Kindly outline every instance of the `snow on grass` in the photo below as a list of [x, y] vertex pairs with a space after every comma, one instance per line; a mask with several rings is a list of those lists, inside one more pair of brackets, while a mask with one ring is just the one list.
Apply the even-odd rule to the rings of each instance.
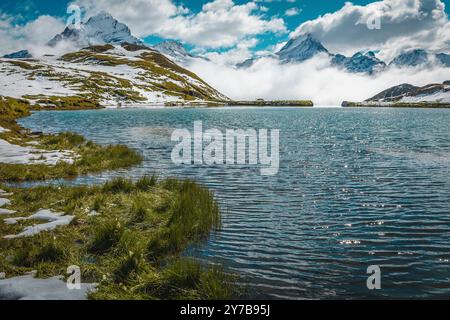
[[16, 224], [20, 221], [29, 220], [34, 220], [49, 221], [46, 223], [40, 224], [36, 224], [32, 226], [27, 227], [20, 233], [16, 235], [10, 235], [3, 237], [6, 239], [12, 239], [33, 236], [45, 231], [53, 230], [60, 226], [65, 226], [70, 224], [74, 218], [74, 216], [66, 215], [63, 213], [58, 212], [54, 212], [50, 210], [41, 210], [36, 213], [28, 217], [20, 217], [4, 219], [5, 224]]
[[0, 208], [0, 215], [11, 215], [16, 213], [16, 211], [12, 210], [4, 209]]
[[0, 198], [0, 207], [2, 207], [6, 205], [9, 205], [10, 204], [10, 200], [5, 198]]
[[440, 91], [433, 94], [427, 95], [422, 95], [411, 97], [405, 97], [400, 100], [400, 102], [409, 103], [431, 102], [438, 103], [450, 103], [450, 91]]
[[[19, 67], [0, 62], [0, 67], [2, 74], [0, 78], [0, 95], [16, 98], [21, 98], [26, 95], [39, 95], [44, 93], [50, 96], [67, 96], [76, 95], [79, 91], [64, 87], [64, 84], [58, 81], [54, 81], [42, 76], [32, 76], [33, 71], [29, 70], [25, 70]], [[8, 70], [6, 72], [2, 70]]]
[[71, 151], [49, 151], [37, 149], [30, 147], [24, 147], [17, 145], [12, 144], [0, 138], [0, 163], [17, 164], [38, 164], [55, 165], [59, 162], [65, 162], [71, 164], [74, 162], [75, 154]]
[[6, 129], [0, 126], [0, 134], [3, 133], [11, 131], [8, 129]]
[[0, 300], [86, 300], [89, 293], [95, 290], [96, 284], [80, 284], [80, 290], [75, 289], [71, 291], [68, 287], [62, 276], [45, 279], [39, 279], [35, 278], [35, 272], [26, 275], [8, 279], [0, 280]]

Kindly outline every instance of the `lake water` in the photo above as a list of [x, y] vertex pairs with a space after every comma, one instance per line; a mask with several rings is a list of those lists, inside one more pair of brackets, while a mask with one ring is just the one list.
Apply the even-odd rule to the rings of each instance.
[[[215, 109], [139, 109], [62, 112], [38, 112], [20, 122], [27, 127], [44, 132], [75, 131], [99, 143], [121, 143], [141, 151], [145, 157], [144, 164], [133, 169], [79, 178], [73, 183], [99, 183], [114, 176], [138, 177], [156, 172], [161, 176], [173, 176], [193, 178], [214, 190], [223, 210], [223, 229], [199, 248], [192, 248], [188, 253], [214, 263], [220, 263], [243, 276], [252, 297], [263, 298], [327, 299], [350, 298], [450, 298], [450, 110], [389, 109], [293, 108], [220, 108]], [[172, 131], [177, 128], [193, 129], [193, 121], [202, 120], [204, 128], [231, 129], [235, 128], [280, 129], [280, 170], [277, 176], [261, 176], [258, 166], [179, 166], [172, 163], [171, 152], [175, 143], [170, 140]], [[366, 287], [367, 267], [377, 264], [381, 269], [381, 290], [371, 291]]]

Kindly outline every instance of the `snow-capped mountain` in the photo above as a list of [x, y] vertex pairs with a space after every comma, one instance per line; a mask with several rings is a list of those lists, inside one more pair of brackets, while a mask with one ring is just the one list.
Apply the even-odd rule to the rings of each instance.
[[[328, 55], [331, 65], [351, 73], [359, 73], [372, 75], [388, 69], [388, 67], [417, 67], [421, 66], [432, 67], [436, 66], [443, 67], [450, 67], [450, 55], [443, 53], [434, 54], [422, 49], [411, 50], [403, 53], [394, 59], [389, 65], [385, 62], [379, 59], [373, 51], [361, 51], [356, 53], [351, 57], [347, 57], [339, 53], [335, 54], [331, 53], [324, 47], [322, 43], [309, 34], [308, 34], [289, 40], [283, 48], [272, 57], [279, 60], [282, 63], [301, 63], [320, 54]], [[249, 68], [260, 58], [250, 58], [236, 65], [237, 68]]]
[[258, 59], [259, 58], [250, 58], [242, 62], [237, 64], [236, 67], [236, 68], [241, 69], [246, 69], [251, 67]]
[[399, 99], [401, 99], [404, 95], [414, 91], [420, 88], [406, 83], [396, 86], [392, 87], [386, 90], [385, 90], [371, 98], [366, 100], [367, 101], [391, 101]]
[[389, 65], [401, 68], [404, 67], [431, 67], [437, 64], [439, 64], [446, 67], [450, 67], [450, 55], [442, 53], [435, 54], [427, 51], [423, 49], [414, 49], [402, 53], [393, 60]]
[[[346, 70], [347, 72], [372, 74], [386, 68], [386, 64], [377, 58], [374, 52], [370, 51], [357, 53], [350, 58], [340, 54], [332, 54], [317, 40], [310, 34], [287, 41], [289, 42], [274, 56], [282, 63], [300, 63], [310, 59], [320, 54], [323, 54], [329, 57], [332, 65]], [[258, 58], [251, 58], [235, 66], [238, 68], [247, 68], [253, 65]]]
[[316, 40], [310, 35], [306, 35], [293, 39], [289, 40], [283, 47], [282, 49], [274, 54], [250, 58], [236, 65], [236, 68], [241, 69], [245, 69], [251, 67], [254, 63], [260, 59], [265, 58], [270, 58], [275, 59], [283, 63], [300, 63], [310, 59], [319, 54], [323, 54], [330, 55], [328, 51], [320, 42]]
[[404, 84], [390, 88], [365, 101], [369, 103], [427, 103], [450, 104], [450, 81], [446, 81], [441, 84], [431, 84], [421, 87], [414, 86], [409, 84]]
[[[92, 103], [106, 105], [129, 104], [155, 104], [202, 103], [224, 101], [229, 99], [210, 86], [195, 74], [177, 64], [159, 52], [144, 45], [142, 41], [133, 36], [129, 28], [104, 11], [92, 17], [78, 29], [72, 26], [66, 28], [62, 33], [55, 36], [47, 45], [55, 46], [62, 41], [70, 41], [78, 48], [74, 51], [61, 55], [52, 54], [48, 54], [30, 59], [23, 59], [29, 57], [29, 52], [25, 50], [0, 58], [0, 96], [27, 99], [35, 103], [51, 104], [60, 103], [65, 99], [80, 99]], [[173, 52], [186, 54], [172, 46]]]
[[277, 54], [281, 62], [286, 63], [296, 62], [297, 63], [305, 61], [321, 53], [329, 54], [328, 50], [318, 41], [308, 34], [294, 39], [289, 40], [287, 43]]
[[415, 49], [402, 53], [393, 60], [389, 65], [392, 66], [402, 67], [405, 66], [414, 67], [422, 65], [429, 63], [429, 55], [427, 51], [422, 49]]
[[95, 45], [128, 43], [132, 44], [141, 45], [142, 41], [132, 35], [130, 29], [124, 24], [119, 22], [108, 13], [102, 12], [92, 17], [85, 23], [81, 24], [80, 28], [76, 28], [75, 26], [68, 26], [62, 33], [57, 35], [49, 41], [48, 45], [55, 46], [62, 41], [69, 41], [74, 43], [78, 48]]
[[166, 40], [154, 46], [153, 48], [173, 60], [177, 62], [181, 62], [185, 63], [187, 60], [197, 58], [186, 50], [181, 42], [173, 40]]
[[2, 58], [11, 59], [27, 59], [32, 58], [32, 56], [29, 52], [28, 50], [23, 50], [9, 54], [3, 56]]
[[450, 55], [442, 53], [436, 54], [436, 59], [438, 60], [440, 64], [446, 67], [450, 67]]
[[333, 56], [331, 63], [336, 66], [343, 67], [346, 71], [354, 73], [365, 73], [370, 75], [383, 70], [386, 68], [386, 64], [382, 61], [376, 57], [375, 53], [371, 51], [365, 52], [359, 52], [355, 54], [349, 58], [339, 54]]
[[81, 99], [103, 105], [132, 104], [171, 104], [202, 103], [228, 100], [228, 98], [210, 86], [196, 75], [173, 62], [160, 53], [150, 48], [140, 45], [124, 43], [120, 45], [104, 45], [92, 46], [60, 56], [47, 55], [30, 60], [6, 59], [0, 59], [0, 96], [26, 99], [34, 103], [49, 105], [60, 103], [64, 99]]

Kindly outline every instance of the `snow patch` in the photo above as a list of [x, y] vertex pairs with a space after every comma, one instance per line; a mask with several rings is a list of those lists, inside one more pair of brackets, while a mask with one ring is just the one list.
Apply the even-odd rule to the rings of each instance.
[[418, 103], [422, 102], [439, 103], [450, 103], [450, 91], [441, 91], [430, 95], [426, 95], [412, 96], [403, 97], [400, 101], [406, 103]]
[[14, 145], [0, 138], [0, 163], [17, 164], [38, 164], [55, 165], [59, 162], [65, 162], [71, 164], [74, 162], [75, 154], [71, 151], [49, 151], [37, 149], [30, 147], [23, 147], [18, 145]]
[[13, 210], [3, 209], [0, 208], [0, 215], [11, 215], [16, 213], [17, 212]]
[[49, 221], [46, 223], [33, 225], [25, 228], [22, 232], [17, 235], [10, 235], [3, 237], [6, 239], [10, 239], [26, 237], [30, 237], [38, 234], [44, 231], [48, 231], [53, 230], [60, 226], [65, 226], [70, 224], [74, 218], [74, 216], [66, 215], [65, 217], [64, 213], [56, 212], [49, 210], [41, 210], [36, 213], [28, 217], [21, 217], [4, 219], [4, 222], [11, 225], [16, 224], [20, 221], [29, 220], [38, 220]]
[[95, 284], [81, 284], [81, 290], [72, 290], [68, 289], [63, 277], [59, 276], [46, 279], [39, 279], [35, 278], [36, 273], [34, 272], [26, 275], [3, 280], [0, 280], [0, 300], [86, 300], [89, 293], [95, 290], [96, 286]]
[[[51, 96], [72, 96], [77, 94], [80, 92], [67, 87], [66, 88], [63, 82], [55, 81], [43, 76], [31, 76], [35, 70], [25, 70], [20, 67], [11, 65], [0, 60], [0, 68], [2, 75], [0, 78], [0, 95], [16, 98], [21, 98], [26, 95], [40, 95], [44, 93]], [[26, 62], [32, 66], [36, 66], [37, 65], [31, 62]]]
[[9, 205], [10, 204], [10, 200], [5, 198], [0, 198], [0, 207], [2, 207], [6, 205]]
[[0, 126], [0, 133], [3, 133], [11, 131], [8, 129], [6, 129]]

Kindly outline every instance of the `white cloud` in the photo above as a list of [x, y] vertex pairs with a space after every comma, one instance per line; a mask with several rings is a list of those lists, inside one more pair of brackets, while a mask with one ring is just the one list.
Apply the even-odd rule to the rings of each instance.
[[[385, 50], [384, 54], [391, 57], [402, 49], [421, 47], [438, 50], [448, 50], [450, 46], [450, 38], [448, 17], [445, 11], [445, 4], [440, 0], [382, 0], [363, 6], [359, 6], [348, 2], [338, 11], [301, 24], [290, 36], [294, 37], [301, 34], [310, 33], [320, 40], [332, 51], [350, 54], [363, 49], [378, 49]], [[368, 21], [372, 21], [376, 18], [380, 18], [381, 29], [370, 29], [366, 26]]]
[[211, 48], [233, 47], [241, 41], [253, 36], [269, 32], [287, 32], [284, 20], [280, 18], [265, 18], [259, 12], [260, 7], [254, 2], [250, 2], [240, 5], [236, 4], [231, 0], [216, 0], [206, 3], [198, 14], [190, 13], [184, 8], [174, 5], [171, 0], [137, 0], [132, 2], [120, 0], [78, 0], [74, 3], [81, 5], [91, 15], [103, 10], [110, 13], [119, 20], [127, 24], [137, 36], [144, 37], [154, 34], [167, 38], [179, 39], [194, 45]]
[[61, 32], [64, 28], [64, 22], [60, 19], [46, 15], [39, 16], [36, 20], [31, 21], [25, 24], [18, 24], [14, 17], [0, 12], [0, 55], [8, 54], [9, 53], [20, 50], [28, 50], [38, 55], [42, 52], [45, 45], [56, 33]]
[[294, 8], [296, 7], [288, 9], [285, 11], [285, 15], [288, 16], [296, 16], [300, 14], [302, 10], [298, 8]]
[[139, 37], [143, 37], [149, 35], [173, 17], [178, 15], [187, 13], [186, 8], [180, 6], [176, 6], [171, 0], [135, 0], [131, 1], [117, 0], [76, 0], [71, 3], [81, 6], [87, 17], [97, 14], [101, 11], [105, 11], [111, 14], [118, 20], [127, 24], [135, 35]]
[[374, 77], [364, 75], [347, 73], [330, 66], [328, 58], [319, 56], [300, 64], [293, 65], [287, 64], [280, 64], [275, 60], [268, 58], [258, 60], [250, 69], [236, 69], [226, 65], [202, 61], [198, 61], [189, 67], [211, 85], [226, 95], [234, 99], [251, 100], [259, 98], [269, 99], [312, 99], [316, 105], [340, 105], [343, 100], [356, 101], [365, 100], [390, 87], [404, 83], [410, 83], [416, 85], [421, 85], [448, 80], [448, 69], [420, 70], [391, 69]]
[[203, 53], [202, 56], [208, 58], [212, 63], [220, 65], [233, 66], [245, 60], [252, 55], [251, 49], [258, 44], [258, 39], [252, 38], [240, 42], [236, 47], [231, 49], [224, 52], [216, 52], [212, 51]]

